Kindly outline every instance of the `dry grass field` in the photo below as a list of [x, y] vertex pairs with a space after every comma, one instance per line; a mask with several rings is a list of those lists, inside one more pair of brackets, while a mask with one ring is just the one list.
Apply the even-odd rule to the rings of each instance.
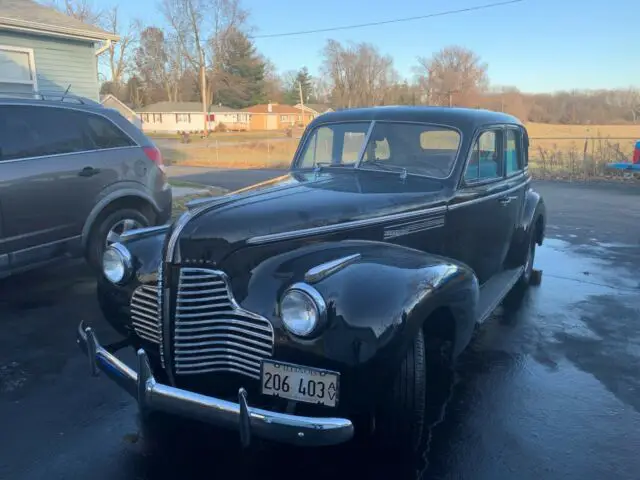
[[298, 143], [298, 139], [292, 138], [280, 138], [276, 140], [263, 140], [237, 143], [232, 145], [224, 144], [218, 147], [191, 145], [187, 147], [163, 148], [163, 156], [168, 164], [177, 164], [191, 166], [209, 166], [223, 168], [274, 168], [287, 167], [291, 162]]
[[531, 170], [535, 176], [545, 178], [587, 178], [617, 176], [619, 174], [608, 171], [606, 167], [607, 163], [630, 161], [635, 143], [640, 137], [640, 125], [561, 125], [530, 123], [526, 125], [530, 138], [530, 145], [529, 154]]
[[[529, 154], [531, 171], [538, 177], [586, 178], [608, 176], [612, 174], [606, 170], [606, 164], [611, 162], [630, 161], [635, 141], [640, 139], [640, 125], [563, 125], [528, 123], [527, 127], [530, 138], [530, 147]], [[214, 134], [206, 144], [199, 139], [188, 145], [177, 144], [163, 148], [165, 159], [170, 163], [198, 166], [213, 166], [223, 168], [267, 168], [288, 167], [298, 145], [298, 138], [285, 137], [284, 132], [243, 132]]]

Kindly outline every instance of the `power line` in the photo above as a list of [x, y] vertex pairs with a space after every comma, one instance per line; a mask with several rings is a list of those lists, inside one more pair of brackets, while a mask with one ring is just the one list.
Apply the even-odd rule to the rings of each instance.
[[523, 2], [524, 0], [509, 0], [505, 1], [486, 4], [454, 10], [451, 10], [418, 16], [409, 17], [389, 20], [352, 25], [310, 30], [270, 34], [254, 35], [251, 37], [257, 39], [262, 38], [270, 38], [309, 34], [335, 31], [390, 24], [425, 19], [455, 14], [481, 10]]

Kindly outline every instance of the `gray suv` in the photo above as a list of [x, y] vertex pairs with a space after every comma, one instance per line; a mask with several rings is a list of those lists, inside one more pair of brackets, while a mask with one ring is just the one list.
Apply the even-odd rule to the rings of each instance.
[[172, 195], [164, 170], [161, 153], [143, 133], [118, 112], [86, 99], [68, 96], [53, 97], [40, 94], [26, 98], [0, 98], [0, 278], [41, 265], [65, 256], [84, 256], [92, 266], [99, 266], [104, 248], [127, 230], [162, 224], [170, 218]]

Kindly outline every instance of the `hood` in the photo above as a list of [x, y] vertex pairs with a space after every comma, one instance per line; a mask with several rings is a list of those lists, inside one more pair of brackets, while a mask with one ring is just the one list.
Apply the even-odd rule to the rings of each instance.
[[[340, 230], [342, 234], [349, 229], [352, 222], [408, 212], [444, 204], [447, 197], [443, 183], [427, 178], [410, 176], [404, 179], [386, 172], [346, 170], [317, 172], [293, 172], [266, 182], [231, 193], [220, 199], [200, 205], [193, 210], [193, 217], [183, 229], [178, 242], [182, 262], [216, 264], [227, 255], [245, 245], [268, 244], [278, 241], [278, 234], [323, 227], [321, 232], [310, 237], [331, 235], [332, 230]], [[354, 230], [363, 230], [354, 224]]]

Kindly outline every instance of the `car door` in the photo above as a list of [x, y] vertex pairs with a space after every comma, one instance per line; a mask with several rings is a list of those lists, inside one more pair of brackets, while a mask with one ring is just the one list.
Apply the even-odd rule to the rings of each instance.
[[517, 204], [514, 198], [512, 180], [505, 177], [504, 146], [504, 128], [497, 126], [481, 130], [476, 136], [463, 177], [448, 207], [445, 231], [445, 252], [448, 256], [461, 261], [472, 267], [482, 284], [501, 269], [515, 228]]
[[47, 260], [65, 253], [74, 242], [79, 243], [82, 226], [80, 211], [82, 207], [88, 184], [96, 182], [98, 173], [91, 164], [90, 154], [96, 147], [88, 134], [84, 118], [78, 110], [61, 106], [18, 104], [0, 105], [0, 162], [2, 169], [0, 180], [0, 199], [4, 214], [4, 249], [11, 253], [10, 261], [13, 269]]

